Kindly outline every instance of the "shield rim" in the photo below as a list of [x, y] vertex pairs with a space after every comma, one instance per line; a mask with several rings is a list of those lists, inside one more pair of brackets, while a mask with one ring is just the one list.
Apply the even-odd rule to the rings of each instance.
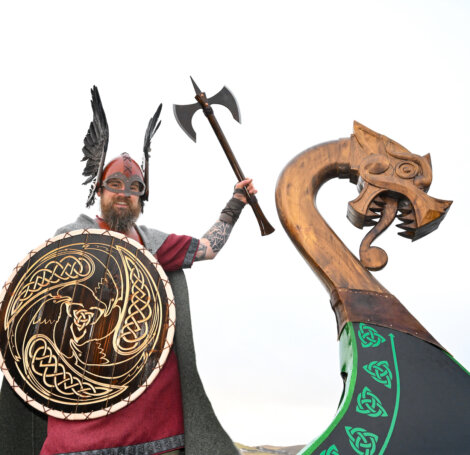
[[23, 391], [15, 381], [9, 372], [0, 348], [0, 370], [12, 388], [20, 397], [23, 401], [44, 414], [64, 420], [89, 420], [103, 417], [118, 411], [134, 401], [150, 386], [157, 377], [167, 360], [174, 340], [176, 320], [176, 308], [174, 295], [167, 275], [155, 256], [141, 244], [135, 240], [117, 232], [96, 228], [69, 231], [50, 238], [31, 251], [14, 267], [13, 271], [3, 286], [0, 292], [0, 310], [1, 310], [6, 293], [11, 283], [21, 267], [43, 248], [54, 242], [77, 235], [88, 234], [108, 235], [128, 243], [136, 248], [147, 257], [156, 268], [158, 273], [165, 282], [164, 286], [168, 301], [168, 328], [163, 350], [154, 369], [145, 382], [133, 392], [116, 403], [103, 409], [86, 413], [69, 413], [50, 408], [38, 402]]

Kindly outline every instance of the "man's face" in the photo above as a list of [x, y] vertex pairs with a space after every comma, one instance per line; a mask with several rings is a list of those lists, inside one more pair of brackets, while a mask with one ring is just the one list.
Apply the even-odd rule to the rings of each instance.
[[[117, 192], [108, 191], [106, 188], [100, 188], [98, 194], [100, 197], [101, 213], [102, 217], [112, 230], [123, 233], [129, 231], [138, 217], [141, 211], [141, 204], [139, 196], [133, 195], [124, 195], [125, 185], [120, 179], [108, 179], [107, 186]], [[131, 184], [131, 191], [139, 192], [139, 183], [136, 182]]]

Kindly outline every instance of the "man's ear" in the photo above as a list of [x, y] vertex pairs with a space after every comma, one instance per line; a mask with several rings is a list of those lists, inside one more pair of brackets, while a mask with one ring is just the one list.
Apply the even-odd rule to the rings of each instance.
[[99, 187], [96, 192], [97, 196], [100, 197], [101, 197], [102, 191], [102, 187]]

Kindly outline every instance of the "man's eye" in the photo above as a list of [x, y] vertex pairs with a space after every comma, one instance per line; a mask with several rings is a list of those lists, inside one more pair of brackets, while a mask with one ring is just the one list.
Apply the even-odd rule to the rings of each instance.
[[112, 188], [116, 188], [116, 189], [121, 187], [121, 186], [120, 182], [116, 181], [112, 181], [107, 184]]
[[138, 184], [132, 184], [131, 186], [131, 190], [137, 192], [141, 191], [140, 190], [140, 185]]

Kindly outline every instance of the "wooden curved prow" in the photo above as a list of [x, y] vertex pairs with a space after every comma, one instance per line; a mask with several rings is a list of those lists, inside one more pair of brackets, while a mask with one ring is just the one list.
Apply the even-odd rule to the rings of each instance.
[[351, 141], [347, 138], [342, 140], [325, 143], [308, 149], [293, 159], [285, 168], [279, 178], [276, 189], [276, 204], [281, 223], [300, 253], [312, 268], [331, 294], [343, 288], [360, 289], [383, 293], [389, 292], [361, 265], [359, 260], [351, 253], [322, 217], [319, 212], [316, 205], [316, 196], [320, 188], [324, 183], [333, 178], [348, 178], [350, 174]]
[[[312, 147], [295, 157], [284, 169], [277, 183], [276, 202], [282, 225], [298, 250], [329, 291], [331, 304], [336, 317], [340, 344], [340, 363], [344, 389], [335, 418], [321, 435], [301, 450], [298, 455], [366, 454], [370, 455], [399, 454], [425, 455], [451, 453], [467, 453], [470, 442], [468, 423], [470, 419], [470, 374], [455, 361], [393, 295], [388, 292], [368, 271], [383, 268], [387, 262], [386, 252], [370, 244], [398, 217], [403, 237], [415, 240], [437, 229], [452, 202], [432, 198], [426, 194], [432, 180], [430, 158], [414, 155], [395, 142], [356, 123], [352, 137]], [[334, 177], [347, 178], [358, 186], [359, 196], [348, 204], [348, 218], [356, 227], [373, 226], [362, 242], [359, 261], [346, 247], [321, 216], [316, 206], [316, 195], [323, 184]]]
[[[276, 189], [276, 204], [282, 225], [301, 254], [318, 276], [329, 292], [337, 320], [339, 334], [347, 322], [370, 322], [408, 333], [439, 346], [438, 342], [425, 329], [387, 289], [378, 282], [367, 269], [378, 270], [387, 263], [387, 255], [383, 250], [370, 246], [371, 242], [393, 222], [399, 208], [403, 211], [399, 215], [407, 237], [418, 238], [436, 229], [451, 203], [432, 198], [425, 194], [432, 180], [429, 156], [423, 158], [412, 154], [395, 142], [355, 122], [355, 133], [349, 138], [318, 145], [308, 149], [293, 159], [285, 168], [279, 178]], [[348, 219], [358, 227], [375, 225], [361, 246], [361, 261], [353, 255], [321, 216], [316, 206], [316, 196], [321, 186], [331, 178], [349, 178], [353, 183], [357, 183], [361, 193], [357, 199], [348, 204]]]

